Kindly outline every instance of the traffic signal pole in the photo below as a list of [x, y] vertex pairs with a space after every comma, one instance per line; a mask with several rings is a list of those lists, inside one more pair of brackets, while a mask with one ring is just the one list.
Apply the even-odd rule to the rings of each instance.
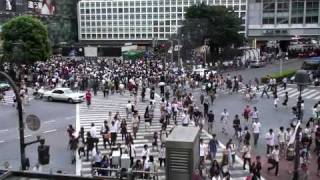
[[26, 161], [25, 150], [24, 133], [23, 113], [22, 107], [22, 103], [21, 99], [19, 95], [18, 89], [15, 83], [14, 82], [7, 73], [0, 71], [0, 76], [4, 77], [8, 82], [12, 88], [14, 92], [18, 106], [17, 105], [18, 113], [19, 128], [20, 152], [21, 168], [22, 170], [26, 170]]

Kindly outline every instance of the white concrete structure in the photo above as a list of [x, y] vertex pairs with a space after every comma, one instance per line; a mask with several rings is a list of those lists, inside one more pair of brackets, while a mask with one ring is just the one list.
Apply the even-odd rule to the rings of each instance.
[[246, 12], [247, 6], [247, 0], [81, 0], [78, 4], [78, 11], [79, 41], [99, 41], [103, 40], [120, 41], [140, 40], [149, 41], [154, 39], [161, 40], [165, 40], [169, 38], [171, 34], [176, 33], [178, 28], [182, 25], [182, 21], [187, 7], [195, 4], [199, 4], [203, 2], [210, 5], [220, 5], [233, 8], [243, 20], [243, 29], [242, 33], [245, 33]]

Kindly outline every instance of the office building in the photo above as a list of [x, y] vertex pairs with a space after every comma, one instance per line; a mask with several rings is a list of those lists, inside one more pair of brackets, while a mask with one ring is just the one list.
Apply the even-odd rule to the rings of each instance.
[[279, 41], [289, 41], [296, 38], [304, 38], [319, 39], [320, 35], [320, 5], [319, 0], [249, 0], [248, 4], [248, 8], [247, 33], [248, 38], [252, 40], [254, 45], [258, 43], [265, 42], [270, 40]]
[[107, 42], [146, 41], [150, 42], [154, 39], [161, 40], [167, 40], [173, 34], [177, 33], [178, 28], [181, 26], [187, 8], [193, 5], [203, 3], [210, 5], [222, 5], [228, 7], [233, 8], [243, 20], [243, 31], [240, 33], [245, 33], [245, 25], [247, 0], [81, 0], [78, 4], [78, 26], [79, 40], [82, 41], [103, 43]]

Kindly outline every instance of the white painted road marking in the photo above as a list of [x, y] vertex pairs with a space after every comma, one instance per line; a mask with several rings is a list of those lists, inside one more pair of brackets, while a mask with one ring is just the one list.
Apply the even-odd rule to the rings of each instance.
[[[33, 136], [31, 135], [25, 135], [24, 138], [27, 138]], [[20, 138], [20, 137], [19, 136], [19, 138]]]
[[54, 130], [50, 130], [42, 132], [44, 134], [54, 132], [58, 130], [56, 129], [52, 129]]
[[0, 140], [0, 144], [6, 142], [2, 140], [1, 142]]
[[2, 129], [4, 130], [0, 130], [0, 133], [8, 132], [10, 130], [6, 129]]
[[47, 124], [56, 122], [56, 120], [48, 120], [50, 121], [45, 121], [42, 123]]

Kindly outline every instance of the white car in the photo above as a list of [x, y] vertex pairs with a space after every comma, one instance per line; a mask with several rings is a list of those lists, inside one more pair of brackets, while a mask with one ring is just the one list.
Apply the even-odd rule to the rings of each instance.
[[69, 88], [55, 88], [54, 90], [48, 91], [43, 94], [43, 99], [47, 99], [49, 101], [55, 101], [53, 100], [62, 101], [66, 101], [70, 103], [83, 102], [84, 100], [84, 93], [78, 93], [74, 92]]

